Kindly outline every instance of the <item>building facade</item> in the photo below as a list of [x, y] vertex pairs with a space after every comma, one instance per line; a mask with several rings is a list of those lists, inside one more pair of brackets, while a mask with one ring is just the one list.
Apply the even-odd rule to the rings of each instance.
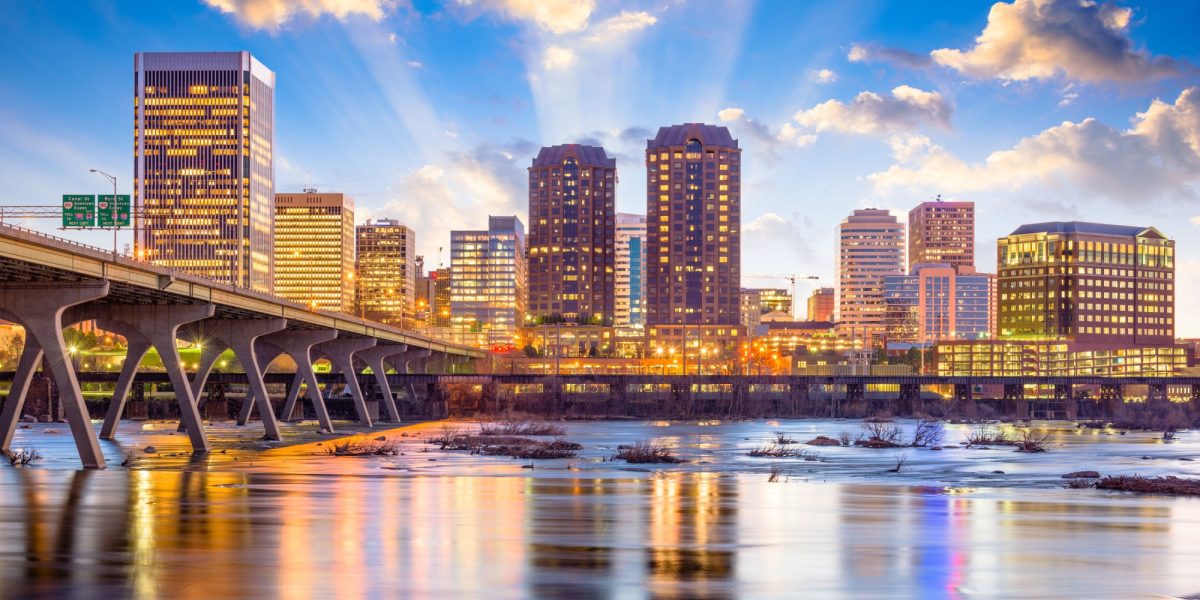
[[1075, 222], [1048, 222], [1021, 226], [1009, 235], [998, 240], [998, 337], [1011, 340], [1064, 340], [1096, 347], [1160, 346], [1174, 344], [1175, 271], [1174, 243], [1155, 228]]
[[612, 326], [615, 314], [615, 192], [617, 179], [616, 160], [608, 156], [602, 147], [573, 144], [542, 147], [529, 169], [528, 302], [529, 315], [536, 321], [550, 317], [591, 324]]
[[885, 331], [882, 279], [888, 275], [904, 275], [905, 229], [889, 211], [868, 208], [855, 211], [838, 225], [836, 234], [837, 246], [835, 320], [839, 329], [852, 336], [858, 336], [873, 341], [882, 337]]
[[134, 173], [135, 257], [232, 285], [270, 292], [273, 284], [274, 154], [274, 100], [275, 74], [247, 52], [146, 52], [134, 54]]
[[363, 318], [400, 327], [409, 327], [414, 313], [416, 292], [415, 233], [397, 220], [387, 219], [374, 219], [356, 227], [356, 302], [358, 315]]
[[943, 376], [1091, 376], [1114, 377], [1160, 376], [1175, 374], [1188, 367], [1188, 351], [1183, 345], [1135, 346], [1105, 348], [1060, 341], [1044, 342], [1029, 340], [988, 340], [970, 342], [964, 341], [942, 342], [937, 345], [937, 374]]
[[708, 343], [727, 351], [739, 334], [741, 275], [740, 269], [741, 149], [725, 127], [692, 123], [661, 127], [654, 139], [647, 141], [647, 240], [646, 319], [650, 345], [681, 346], [688, 352], [705, 349], [700, 346]]
[[429, 273], [434, 286], [432, 319], [434, 328], [449, 328], [451, 324], [450, 300], [452, 293], [452, 273], [450, 267], [441, 267]]
[[301, 193], [278, 193], [275, 199], [274, 248], [274, 293], [279, 296], [317, 309], [346, 313], [354, 313], [355, 247], [354, 209], [352, 199], [340, 193], [319, 193], [314, 190], [306, 190]]
[[818, 322], [833, 322], [835, 311], [835, 290], [831, 287], [821, 287], [813, 290], [807, 301], [807, 311], [806, 320]]
[[992, 337], [991, 318], [993, 276], [989, 274], [959, 274], [953, 265], [946, 263], [916, 264], [909, 275], [886, 275], [883, 279], [884, 310], [887, 340], [889, 344], [909, 344], [927, 346], [943, 340], [958, 340], [987, 339]]
[[973, 272], [975, 268], [974, 253], [975, 244], [974, 223], [974, 203], [961, 201], [951, 202], [939, 200], [924, 202], [910, 210], [908, 218], [908, 268], [910, 272], [917, 264], [948, 263], [956, 272]]
[[488, 230], [451, 231], [451, 279], [450, 312], [451, 324], [457, 341], [504, 351], [515, 349], [518, 342], [518, 329], [525, 324], [527, 293], [527, 271], [524, 225], [517, 216], [490, 216]]
[[620, 327], [642, 327], [645, 323], [645, 310], [644, 301], [645, 284], [647, 224], [645, 215], [618, 213], [616, 217], [615, 268], [615, 322]]

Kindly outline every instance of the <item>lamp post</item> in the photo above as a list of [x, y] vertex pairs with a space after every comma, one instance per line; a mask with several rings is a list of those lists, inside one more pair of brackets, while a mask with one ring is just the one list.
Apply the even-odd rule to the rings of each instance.
[[117, 219], [118, 215], [117, 206], [117, 178], [103, 171], [92, 168], [89, 172], [100, 174], [112, 183], [113, 187], [113, 192], [111, 200], [113, 231], [113, 261], [116, 262], [118, 255], [118, 237], [119, 225]]

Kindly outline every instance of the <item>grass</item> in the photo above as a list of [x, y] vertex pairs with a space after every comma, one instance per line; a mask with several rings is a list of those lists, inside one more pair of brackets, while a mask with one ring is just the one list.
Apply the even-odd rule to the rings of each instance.
[[479, 435], [484, 436], [563, 436], [566, 432], [566, 428], [561, 426], [548, 423], [544, 421], [527, 419], [523, 420], [512, 419], [497, 422], [481, 423]]
[[658, 463], [677, 464], [685, 461], [673, 455], [669, 447], [651, 441], [641, 441], [631, 446], [619, 446], [617, 454], [613, 458], [636, 464], [654, 464]]
[[385, 440], [371, 440], [348, 438], [334, 441], [325, 449], [326, 455], [337, 456], [394, 456], [399, 454], [399, 443]]

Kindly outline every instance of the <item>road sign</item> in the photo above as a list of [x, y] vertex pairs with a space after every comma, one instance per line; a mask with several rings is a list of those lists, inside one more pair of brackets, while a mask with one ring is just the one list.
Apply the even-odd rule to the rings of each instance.
[[96, 195], [62, 195], [62, 227], [67, 228], [76, 228], [95, 227]]
[[[101, 228], [114, 228], [114, 223], [113, 207], [111, 203], [112, 199], [112, 195], [100, 195], [98, 199], [96, 212], [97, 222], [97, 226]], [[116, 227], [129, 227], [131, 224], [131, 204], [129, 195], [118, 195], [116, 205]]]

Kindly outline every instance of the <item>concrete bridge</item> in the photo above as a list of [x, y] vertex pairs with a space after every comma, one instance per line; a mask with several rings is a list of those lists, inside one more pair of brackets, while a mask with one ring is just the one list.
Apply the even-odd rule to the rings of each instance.
[[[63, 336], [63, 328], [84, 321], [95, 321], [99, 328], [126, 337], [129, 352], [119, 376], [99, 437], [112, 439], [141, 358], [153, 347], [157, 350], [178, 402], [180, 418], [195, 451], [208, 452], [209, 444], [195, 402], [222, 351], [231, 349], [244, 369], [249, 390], [238, 419], [243, 425], [257, 408], [268, 439], [280, 439], [278, 420], [271, 409], [262, 375], [264, 367], [285, 353], [297, 363], [296, 381], [305, 381], [322, 427], [333, 430], [311, 363], [325, 358], [343, 378], [353, 399], [360, 425], [373, 425], [357, 375], [369, 366], [380, 383], [389, 368], [400, 373], [449, 373], [472, 370], [472, 363], [484, 358], [484, 352], [340, 313], [319, 311], [277, 297], [181, 273], [66, 240], [9, 225], [0, 225], [0, 317], [25, 328], [25, 343], [0, 420], [0, 452], [9, 450], [35, 368], [41, 363], [58, 390], [62, 407], [85, 467], [103, 468], [105, 463], [83, 399], [78, 377]], [[186, 374], [176, 346], [181, 339], [200, 346], [201, 358], [197, 371]], [[384, 405], [391, 419], [400, 419], [392, 394], [384, 394]], [[291, 397], [282, 417], [286, 418], [293, 412], [299, 398]]]

